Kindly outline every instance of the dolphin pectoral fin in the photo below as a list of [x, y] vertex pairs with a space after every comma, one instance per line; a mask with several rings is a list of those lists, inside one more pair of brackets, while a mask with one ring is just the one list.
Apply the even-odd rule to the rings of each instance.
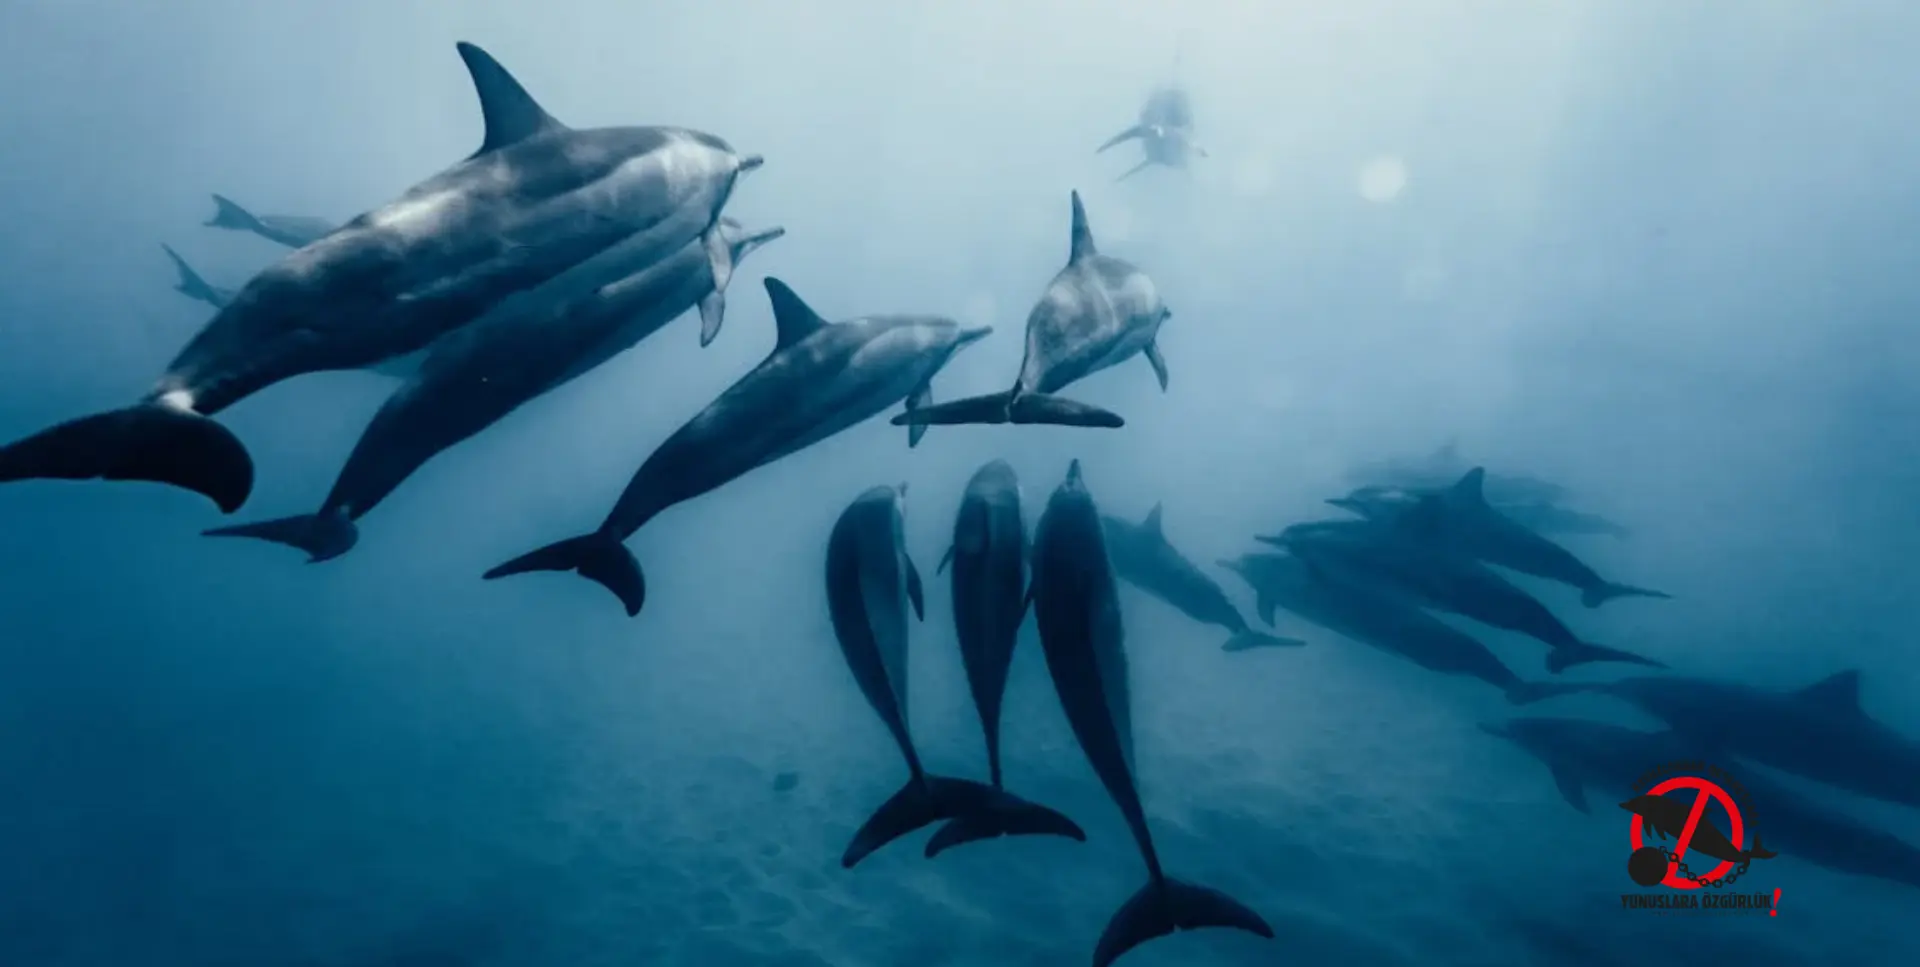
[[1554, 765], [1549, 767], [1557, 788], [1564, 801], [1582, 814], [1590, 814], [1590, 808], [1584, 793], [1584, 788], [1578, 777], [1564, 766]]
[[254, 523], [210, 529], [202, 532], [205, 537], [247, 537], [289, 546], [307, 552], [310, 563], [318, 563], [339, 557], [355, 547], [358, 536], [357, 527], [342, 508], [317, 514], [299, 515]]
[[1127, 901], [1113, 917], [1098, 940], [1091, 967], [1107, 967], [1123, 954], [1148, 941], [1180, 931], [1212, 927], [1236, 929], [1268, 939], [1274, 938], [1274, 931], [1264, 919], [1239, 901], [1218, 890], [1166, 877], [1151, 881]]
[[1011, 399], [1011, 392], [1000, 392], [950, 401], [945, 403], [915, 407], [909, 407], [908, 411], [893, 418], [890, 424], [898, 426], [971, 425], [994, 425], [1008, 423], [1008, 405]]
[[1625, 597], [1642, 597], [1656, 599], [1671, 599], [1671, 595], [1663, 592], [1609, 582], [1582, 591], [1582, 604], [1589, 608], [1595, 608], [1615, 599]]
[[912, 422], [912, 413], [933, 407], [930, 381], [917, 389], [905, 399], [905, 417], [908, 421], [909, 431], [909, 449], [917, 447], [924, 437], [930, 424]]
[[1267, 647], [1303, 647], [1307, 645], [1306, 641], [1300, 639], [1269, 634], [1249, 629], [1235, 633], [1222, 644], [1221, 649], [1228, 652], [1238, 652]]
[[713, 290], [698, 301], [698, 308], [701, 324], [699, 340], [702, 348], [709, 346], [717, 337], [724, 323], [725, 305], [725, 296], [722, 290]]
[[1096, 149], [1096, 153], [1102, 153], [1129, 140], [1146, 137], [1152, 130], [1150, 125], [1140, 124], [1127, 128], [1106, 141]]
[[943, 574], [953, 561], [955, 552], [955, 547], [950, 545], [942, 557], [936, 568], [936, 576]]
[[907, 594], [917, 619], [924, 622], [924, 588], [920, 574], [910, 558], [903, 558], [906, 581]]
[[216, 205], [216, 212], [210, 219], [203, 223], [203, 227], [213, 227], [231, 230], [255, 232], [260, 231], [264, 226], [248, 209], [217, 193], [211, 195]]
[[210, 499], [225, 513], [233, 513], [248, 499], [254, 479], [254, 465], [243, 443], [229, 430], [212, 419], [189, 410], [154, 401], [67, 421], [0, 448], [0, 483], [34, 479], [143, 481], [166, 484], [200, 493]]
[[1086, 842], [1086, 833], [1071, 819], [1058, 811], [997, 789], [974, 809], [949, 820], [936, 831], [926, 844], [924, 856], [933, 858], [951, 848], [968, 843], [1006, 836], [1051, 835]]
[[644, 605], [646, 594], [644, 573], [636, 560], [620, 540], [609, 534], [598, 531], [545, 546], [487, 571], [482, 578], [488, 580], [537, 571], [572, 572], [602, 585], [620, 600], [629, 616], [636, 616]]
[[854, 834], [842, 856], [842, 866], [849, 869], [888, 844], [932, 823], [966, 814], [978, 808], [977, 804], [986, 801], [996, 791], [980, 783], [931, 775], [916, 776], [880, 806]]
[[1670, 667], [1662, 662], [1626, 651], [1586, 643], [1551, 649], [1546, 657], [1546, 667], [1552, 674], [1559, 674], [1572, 667], [1583, 664], [1601, 662], [1615, 662], [1664, 669]]
[[1143, 354], [1151, 366], [1161, 388], [1164, 393], [1167, 389], [1169, 384], [1169, 371], [1156, 341], [1148, 341], [1143, 350]]
[[1062, 397], [1043, 394], [1025, 394], [1014, 401], [1007, 412], [1011, 422], [1017, 424], [1036, 424], [1101, 428], [1117, 428], [1126, 423], [1120, 416], [1104, 409]]
[[1125, 181], [1140, 172], [1153, 165], [1153, 161], [1149, 159], [1142, 161], [1115, 179], [1118, 182]]
[[700, 345], [704, 348], [712, 343], [722, 329], [725, 307], [725, 292], [734, 269], [733, 249], [718, 226], [708, 228], [703, 240], [711, 275], [711, 290], [699, 300], [698, 307], [701, 320]]

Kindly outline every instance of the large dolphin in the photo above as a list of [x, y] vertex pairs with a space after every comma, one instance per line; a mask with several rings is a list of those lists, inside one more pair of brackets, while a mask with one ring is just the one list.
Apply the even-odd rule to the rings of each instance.
[[[1028, 544], [1017, 477], [1009, 464], [998, 458], [980, 467], [969, 481], [954, 526], [952, 542], [936, 573], [952, 566], [951, 587], [956, 632], [970, 692], [982, 726], [992, 788], [1004, 789], [1000, 741], [1002, 703], [1013, 654], [1026, 610]], [[1005, 835], [1054, 834], [1084, 841], [1085, 832], [1065, 817], [1050, 810], [976, 810], [948, 821], [930, 838], [925, 851], [929, 858], [958, 845]]]
[[[545, 546], [485, 572], [488, 580], [535, 571], [576, 572], [615, 593], [630, 616], [638, 614], [645, 601], [644, 573], [623, 542], [658, 513], [861, 423], [903, 399], [910, 408], [929, 398], [931, 380], [960, 349], [992, 333], [991, 327], [965, 328], [946, 318], [921, 315], [875, 315], [829, 324], [778, 278], [764, 279], [775, 320], [777, 341], [769, 356], [663, 442], [643, 463], [600, 526], [592, 532]], [[925, 431], [916, 427], [909, 435], [910, 445], [918, 442]]]
[[205, 222], [204, 226], [251, 233], [290, 248], [301, 248], [335, 231], [339, 226], [325, 219], [311, 216], [287, 215], [258, 215], [228, 198], [218, 193], [211, 195], [217, 207], [214, 216]]
[[[1581, 591], [1583, 604], [1591, 608], [1621, 597], [1670, 598], [1666, 593], [1608, 581], [1567, 549], [1520, 524], [1487, 503], [1483, 488], [1486, 474], [1484, 468], [1475, 467], [1450, 487], [1424, 496], [1395, 515], [1406, 524], [1406, 532], [1417, 539], [1430, 540], [1475, 558], [1522, 573], [1567, 585]], [[1333, 498], [1326, 503], [1365, 514], [1367, 505], [1345, 498]]]
[[1194, 141], [1194, 122], [1190, 96], [1179, 86], [1169, 85], [1153, 90], [1141, 108], [1137, 123], [1104, 142], [1095, 152], [1100, 153], [1130, 140], [1140, 140], [1145, 156], [1141, 162], [1121, 175], [1118, 180], [1124, 180], [1154, 164], [1177, 169], [1185, 168], [1190, 156], [1208, 157], [1208, 153]]
[[[1580, 511], [1550, 503], [1536, 502], [1494, 504], [1490, 504], [1511, 521], [1540, 535], [1599, 535], [1623, 539], [1631, 535], [1629, 529], [1600, 515]], [[1332, 503], [1372, 520], [1384, 520], [1416, 504], [1424, 497], [1437, 491], [1421, 489], [1413, 490], [1387, 485], [1366, 485], [1353, 489], [1342, 497], [1328, 499]]]
[[1576, 665], [1594, 662], [1619, 662], [1665, 668], [1665, 664], [1635, 654], [1582, 641], [1541, 602], [1482, 563], [1408, 537], [1402, 520], [1383, 524], [1367, 521], [1317, 522], [1289, 527], [1278, 536], [1262, 536], [1255, 539], [1283, 548], [1341, 580], [1393, 592], [1432, 607], [1458, 614], [1489, 626], [1526, 635], [1550, 646], [1546, 667], [1556, 674]]
[[[1576, 811], [1592, 813], [1585, 792], [1589, 786], [1624, 801], [1649, 791], [1639, 784], [1646, 771], [1664, 763], [1697, 760], [1714, 750], [1673, 732], [1649, 732], [1581, 719], [1520, 717], [1502, 723], [1481, 725], [1483, 731], [1511, 742], [1547, 766], [1563, 799]], [[1826, 804], [1815, 801], [1755, 772], [1743, 772], [1738, 779], [1748, 798], [1738, 804], [1754, 813], [1754, 824], [1787, 861], [1802, 860], [1830, 870], [1889, 881], [1920, 889], [1920, 849], [1882, 830], [1867, 825]]]
[[[1350, 482], [1359, 485], [1381, 485], [1416, 490], [1438, 489], [1449, 486], [1471, 467], [1461, 457], [1457, 443], [1450, 441], [1423, 458], [1386, 460], [1360, 464], [1351, 469], [1347, 475]], [[1496, 504], [1531, 503], [1557, 503], [1566, 497], [1566, 489], [1558, 484], [1532, 476], [1493, 474], [1486, 480], [1487, 497]]]
[[1125, 423], [1119, 416], [1102, 409], [1051, 395], [1090, 375], [1142, 354], [1147, 358], [1164, 393], [1169, 381], [1168, 369], [1155, 340], [1162, 324], [1171, 315], [1151, 278], [1131, 263], [1098, 253], [1079, 194], [1071, 193], [1071, 245], [1069, 262], [1055, 276], [1028, 316], [1025, 356], [1013, 389], [916, 409], [893, 419], [894, 425], [1036, 423], [1078, 426], [1118, 427]]
[[1052, 832], [1064, 828], [1083, 841], [1084, 835], [1064, 817], [1020, 799], [995, 786], [927, 773], [910, 736], [907, 609], [910, 603], [916, 617], [924, 619], [924, 592], [921, 577], [904, 548], [902, 504], [907, 486], [877, 486], [862, 493], [842, 513], [831, 532], [826, 557], [826, 585], [830, 615], [845, 661], [859, 688], [902, 752], [911, 775], [904, 787], [881, 805], [854, 835], [841, 860], [847, 869], [887, 844], [933, 822], [980, 813], [1019, 817], [1023, 826], [1048, 825]]
[[358, 541], [356, 523], [430, 458], [498, 422], [523, 404], [592, 369], [640, 341], [695, 306], [701, 307], [703, 346], [718, 332], [723, 318], [723, 294], [733, 269], [748, 252], [785, 234], [782, 227], [751, 233], [724, 217], [704, 236], [694, 237], [664, 261], [653, 261], [644, 237], [614, 247], [542, 287], [506, 299], [482, 317], [437, 344], [415, 377], [393, 394], [369, 423], [318, 512], [205, 531], [208, 536], [252, 537], [300, 548], [315, 562], [342, 555]]
[[1119, 577], [1167, 603], [1198, 622], [1225, 628], [1231, 636], [1221, 647], [1231, 652], [1259, 647], [1302, 646], [1304, 641], [1272, 635], [1253, 629], [1220, 586], [1167, 540], [1163, 528], [1163, 506], [1157, 502], [1139, 525], [1107, 514], [1102, 517], [1105, 541], [1115, 571]]
[[174, 266], [178, 277], [174, 290], [188, 297], [205, 303], [216, 309], [222, 308], [233, 300], [238, 294], [238, 290], [215, 286], [208, 282], [168, 245], [162, 243], [162, 247]]
[[[1335, 579], [1296, 557], [1271, 554], [1250, 554], [1219, 562], [1221, 566], [1241, 576], [1255, 590], [1260, 618], [1271, 625], [1276, 607], [1286, 609], [1304, 619], [1354, 641], [1400, 657], [1432, 672], [1476, 678], [1498, 688], [1512, 704], [1526, 704], [1580, 689], [1579, 685], [1528, 682], [1520, 678], [1480, 641], [1396, 597]], [[1225, 647], [1236, 651], [1233, 640]]]
[[140, 404], [63, 423], [0, 449], [0, 481], [39, 479], [147, 480], [201, 492], [229, 513], [245, 502], [254, 481], [252, 459], [236, 436], [209, 417], [277, 382], [314, 371], [364, 368], [420, 352], [514, 293], [533, 289], [617, 245], [652, 246], [662, 258], [708, 230], [726, 201], [738, 173], [758, 165], [712, 135], [667, 126], [571, 130], [550, 116], [501, 65], [477, 46], [457, 45], [478, 92], [486, 132], [475, 154], [261, 272], [190, 341]]
[[1147, 868], [1148, 882], [1115, 913], [1096, 944], [1092, 967], [1104, 967], [1143, 942], [1184, 929], [1230, 927], [1272, 939], [1274, 931], [1257, 913], [1223, 892], [1166, 876], [1154, 846], [1139, 795], [1134, 764], [1129, 671], [1115, 577], [1109, 559], [1098, 509], [1083, 481], [1079, 461], [1075, 458], [1038, 522], [1034, 541], [1031, 598], [1046, 662], [1068, 723], [1088, 761], [1123, 816]]

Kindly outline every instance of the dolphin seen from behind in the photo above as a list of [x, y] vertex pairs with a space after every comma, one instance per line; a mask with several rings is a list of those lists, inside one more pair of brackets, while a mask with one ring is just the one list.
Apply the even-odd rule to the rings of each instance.
[[1139, 795], [1134, 764], [1129, 673], [1115, 577], [1108, 558], [1099, 511], [1085, 484], [1076, 458], [1039, 519], [1034, 541], [1031, 599], [1049, 672], [1069, 725], [1093, 769], [1124, 818], [1146, 866], [1149, 881], [1116, 912], [1096, 944], [1091, 967], [1105, 967], [1141, 943], [1185, 929], [1227, 926], [1271, 939], [1274, 930], [1255, 912], [1223, 892], [1166, 876], [1155, 849]]
[[892, 420], [895, 425], [1040, 424], [1112, 428], [1125, 424], [1117, 414], [1053, 395], [1074, 382], [1142, 354], [1148, 360], [1164, 393], [1170, 379], [1156, 340], [1161, 325], [1171, 315], [1151, 278], [1130, 263], [1098, 253], [1078, 191], [1071, 193], [1072, 236], [1069, 262], [1055, 276], [1028, 316], [1025, 356], [1013, 389], [915, 409]]
[[[785, 234], [781, 227], [750, 233], [724, 217], [707, 234], [690, 239], [679, 252], [660, 262], [652, 259], [648, 239], [639, 237], [639, 259], [627, 259], [634, 242], [618, 245], [544, 286], [510, 297], [433, 349], [418, 374], [389, 398], [364, 431], [320, 509], [314, 513], [204, 531], [205, 535], [258, 538], [302, 549], [314, 563], [342, 555], [358, 541], [356, 523], [429, 459], [501, 420], [522, 405], [609, 360], [697, 305], [702, 309], [702, 345], [721, 327], [724, 289], [735, 265], [750, 251]], [[717, 260], [710, 251], [716, 238], [723, 252]]]
[[216, 212], [203, 226], [251, 233], [293, 249], [301, 248], [335, 231], [339, 226], [324, 219], [310, 216], [284, 215], [257, 215], [228, 198], [216, 193], [212, 197], [216, 205]]
[[[645, 601], [644, 572], [622, 542], [659, 513], [860, 423], [905, 399], [909, 409], [930, 398], [930, 381], [958, 351], [991, 333], [991, 327], [964, 328], [952, 320], [934, 316], [878, 315], [831, 324], [822, 318], [782, 281], [768, 276], [764, 281], [775, 319], [776, 343], [770, 355], [663, 442], [641, 466], [600, 526], [591, 532], [543, 547], [487, 571], [486, 580], [537, 571], [575, 572], [600, 584], [618, 597], [630, 616], [638, 614]], [[909, 433], [910, 446], [922, 438], [924, 427]]]
[[1140, 525], [1107, 514], [1102, 517], [1105, 541], [1114, 570], [1119, 577], [1180, 610], [1195, 621], [1224, 628], [1231, 634], [1222, 648], [1231, 652], [1260, 647], [1303, 646], [1304, 641], [1272, 635], [1253, 629], [1220, 586], [1170, 544], [1163, 532], [1163, 506], [1157, 502]]
[[[532, 289], [617, 244], [652, 245], [663, 258], [706, 230], [730, 191], [737, 169], [715, 168], [710, 159], [734, 156], [724, 141], [701, 132], [661, 127], [570, 129], [549, 115], [499, 63], [475, 45], [456, 45], [478, 93], [486, 133], [476, 153], [259, 273], [183, 348], [147, 395], [134, 406], [69, 421], [0, 448], [0, 482], [33, 479], [145, 480], [201, 492], [230, 514], [250, 496], [255, 468], [242, 442], [210, 417], [269, 386], [305, 373], [371, 367], [422, 351], [516, 292]], [[711, 211], [708, 221], [688, 227], [687, 212]]]
[[1140, 140], [1145, 156], [1141, 162], [1115, 180], [1124, 180], [1152, 165], [1184, 169], [1190, 156], [1208, 157], [1208, 153], [1194, 141], [1194, 122], [1190, 96], [1182, 87], [1170, 85], [1153, 90], [1141, 109], [1137, 123], [1104, 142], [1095, 152], [1101, 153], [1130, 140]]
[[238, 291], [212, 285], [203, 278], [171, 247], [163, 243], [162, 248], [176, 269], [178, 279], [173, 289], [188, 297], [205, 303], [216, 309], [223, 308], [237, 296]]
[[994, 787], [967, 780], [931, 775], [923, 766], [910, 736], [907, 609], [910, 603], [916, 618], [924, 618], [924, 585], [904, 547], [902, 503], [907, 486], [875, 487], [863, 492], [842, 512], [830, 536], [826, 562], [826, 585], [830, 615], [845, 661], [862, 693], [900, 748], [911, 775], [903, 788], [882, 804], [854, 835], [841, 860], [847, 869], [887, 844], [933, 822], [985, 812], [1018, 818], [1026, 826], [1049, 820], [1077, 833], [1070, 821]]

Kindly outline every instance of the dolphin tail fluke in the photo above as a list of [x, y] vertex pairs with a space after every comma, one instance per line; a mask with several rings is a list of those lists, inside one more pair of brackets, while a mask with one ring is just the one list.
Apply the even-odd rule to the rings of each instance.
[[175, 268], [178, 279], [175, 289], [188, 297], [218, 306], [222, 302], [213, 287], [181, 256], [167, 244], [163, 242], [161, 246]]
[[1759, 835], [1755, 834], [1752, 847], [1748, 850], [1748, 854], [1751, 859], [1769, 859], [1777, 857], [1778, 853], [1767, 849], [1763, 846]]
[[254, 479], [254, 465], [243, 443], [220, 423], [189, 410], [152, 402], [67, 421], [0, 448], [0, 483], [35, 479], [141, 481], [166, 484], [200, 493], [215, 502], [225, 514], [234, 512], [248, 499]]
[[620, 600], [629, 616], [636, 616], [644, 605], [646, 594], [644, 574], [637, 561], [620, 540], [607, 533], [596, 532], [556, 542], [509, 561], [486, 572], [482, 578], [488, 580], [537, 571], [568, 572], [576, 573], [603, 586]]
[[1224, 652], [1240, 652], [1259, 648], [1282, 647], [1303, 647], [1308, 643], [1301, 639], [1275, 635], [1248, 629], [1233, 634], [1221, 647]]
[[1085, 843], [1087, 834], [1073, 820], [1052, 808], [1029, 801], [1000, 789], [990, 787], [991, 795], [976, 803], [974, 807], [949, 820], [936, 831], [925, 846], [925, 857], [933, 858], [951, 848], [969, 843], [1006, 836], [1053, 835]]
[[1546, 667], [1552, 674], [1559, 674], [1576, 665], [1601, 662], [1623, 663], [1663, 669], [1670, 667], [1662, 662], [1626, 651], [1587, 643], [1552, 649], [1546, 658]]
[[1153, 165], [1154, 163], [1150, 158], [1142, 161], [1116, 178], [1116, 182], [1121, 182], [1127, 180], [1133, 176]]
[[1103, 428], [1116, 428], [1124, 426], [1124, 418], [1101, 408], [1062, 397], [1044, 394], [1025, 394], [1015, 400], [1008, 411], [1012, 423], [1019, 424], [1035, 424]]
[[842, 866], [849, 869], [892, 842], [932, 823], [966, 814], [997, 791], [977, 782], [917, 773], [870, 816], [854, 834], [842, 856]]
[[1139, 124], [1126, 129], [1109, 139], [1096, 149], [1096, 153], [1101, 153], [1127, 141], [1145, 137], [1150, 133], [1151, 129], [1149, 125]]
[[929, 403], [914, 406], [891, 420], [892, 425], [914, 427], [940, 425], [992, 425], [1010, 422], [1008, 409], [1013, 395], [1009, 390], [935, 404]]
[[1606, 582], [1599, 585], [1585, 589], [1582, 594], [1582, 603], [1589, 608], [1595, 608], [1615, 599], [1625, 597], [1641, 597], [1657, 599], [1671, 599], [1671, 595], [1660, 591]]
[[1268, 939], [1275, 937], [1273, 929], [1261, 916], [1237, 900], [1218, 890], [1169, 878], [1160, 878], [1150, 882], [1127, 901], [1113, 917], [1098, 941], [1092, 961], [1093, 967], [1106, 967], [1126, 952], [1151, 940], [1185, 930], [1215, 927], [1240, 930]]
[[1557, 697], [1594, 690], [1592, 685], [1577, 683], [1517, 682], [1506, 691], [1506, 698], [1509, 703], [1518, 706], [1522, 706]]
[[332, 510], [316, 514], [298, 515], [254, 523], [210, 529], [202, 532], [203, 536], [252, 538], [288, 546], [307, 552], [310, 563], [318, 563], [339, 557], [353, 548], [358, 540], [357, 527], [344, 510]]
[[202, 224], [206, 227], [213, 227], [239, 231], [257, 231], [263, 227], [258, 218], [244, 207], [215, 192], [212, 197], [217, 207], [214, 216]]

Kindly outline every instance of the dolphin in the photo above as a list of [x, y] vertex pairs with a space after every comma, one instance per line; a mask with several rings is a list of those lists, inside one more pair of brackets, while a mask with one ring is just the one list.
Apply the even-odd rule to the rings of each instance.
[[740, 158], [722, 139], [695, 131], [660, 126], [572, 130], [551, 117], [493, 57], [474, 45], [457, 45], [478, 93], [486, 134], [475, 154], [259, 273], [183, 348], [145, 398], [136, 405], [63, 423], [0, 448], [0, 482], [33, 479], [146, 480], [198, 491], [230, 514], [249, 497], [254, 475], [252, 460], [240, 440], [210, 417], [265, 388], [303, 373], [368, 367], [423, 351], [514, 293], [533, 289], [621, 243], [651, 244], [662, 258], [708, 230], [732, 189], [736, 174], [759, 165], [758, 157]]
[[[1607, 581], [1570, 551], [1509, 518], [1487, 502], [1484, 493], [1485, 468], [1475, 467], [1449, 488], [1422, 497], [1395, 515], [1406, 523], [1409, 535], [1448, 546], [1461, 553], [1518, 572], [1568, 585], [1582, 592], [1582, 601], [1589, 609], [1621, 597], [1671, 598], [1666, 593]], [[1361, 512], [1359, 506], [1342, 497], [1326, 501], [1332, 505]]]
[[[1633, 797], [1648, 792], [1639, 782], [1647, 770], [1663, 763], [1696, 760], [1711, 750], [1671, 731], [1650, 732], [1581, 719], [1521, 717], [1497, 724], [1481, 724], [1482, 731], [1511, 742], [1547, 766], [1563, 799], [1575, 810], [1591, 814], [1584, 790], [1591, 786], [1616, 796]], [[1842, 873], [1875, 878], [1920, 889], [1920, 848], [1756, 773], [1738, 777], [1745, 796], [1735, 801], [1784, 856]]]
[[[1439, 489], [1450, 485], [1470, 468], [1461, 457], [1457, 443], [1449, 442], [1423, 458], [1379, 461], [1357, 465], [1346, 474], [1351, 483], [1389, 486], [1413, 490]], [[1561, 485], [1532, 476], [1492, 474], [1485, 483], [1488, 499], [1497, 504], [1530, 503], [1557, 503], [1567, 496], [1566, 489]]]
[[1140, 111], [1138, 122], [1104, 142], [1095, 152], [1101, 153], [1130, 140], [1140, 140], [1145, 156], [1141, 162], [1115, 180], [1124, 180], [1152, 165], [1181, 169], [1186, 167], [1190, 156], [1208, 157], [1208, 153], [1194, 141], [1194, 123], [1190, 97], [1184, 89], [1170, 85], [1153, 90]]
[[1049, 818], [1078, 833], [1069, 820], [993, 786], [930, 774], [925, 770], [910, 736], [907, 608], [910, 603], [916, 618], [924, 619], [924, 595], [922, 579], [904, 547], [902, 506], [907, 485], [876, 487], [863, 492], [840, 514], [829, 539], [825, 570], [829, 612], [845, 661], [866, 700], [887, 728], [904, 756], [911, 776], [905, 786], [881, 805], [854, 835], [841, 860], [848, 869], [887, 844], [933, 822], [987, 812], [1002, 816]]
[[1028, 316], [1025, 356], [1013, 389], [912, 410], [891, 420], [894, 425], [1037, 423], [1076, 426], [1119, 427], [1125, 423], [1119, 416], [1102, 409], [1051, 395], [1090, 375], [1142, 354], [1148, 360], [1164, 393], [1169, 382], [1168, 367], [1156, 343], [1160, 326], [1171, 315], [1152, 280], [1132, 263], [1098, 253], [1078, 191], [1071, 193], [1072, 237], [1069, 262], [1055, 276]]
[[1257, 647], [1304, 646], [1304, 641], [1270, 635], [1252, 628], [1219, 585], [1169, 543], [1163, 532], [1163, 506], [1157, 502], [1139, 525], [1106, 514], [1102, 518], [1105, 542], [1117, 576], [1169, 604], [1196, 621], [1226, 629], [1231, 635], [1221, 648], [1233, 652]]
[[1342, 580], [1391, 591], [1429, 606], [1464, 616], [1489, 626], [1530, 636], [1550, 646], [1547, 668], [1556, 674], [1576, 665], [1606, 660], [1664, 668], [1665, 664], [1632, 653], [1583, 642], [1537, 599], [1477, 561], [1408, 538], [1404, 520], [1383, 524], [1365, 521], [1318, 522], [1289, 527], [1280, 535], [1255, 539], [1283, 548]]
[[[1629, 529], [1602, 516], [1575, 510], [1550, 503], [1534, 502], [1497, 504], [1489, 504], [1514, 523], [1543, 536], [1599, 535], [1623, 539], [1631, 535]], [[1373, 520], [1385, 520], [1416, 504], [1425, 496], [1442, 492], [1429, 489], [1408, 489], [1384, 485], [1366, 485], [1353, 489], [1342, 497], [1328, 499], [1329, 503]]]
[[[1661, 837], [1678, 840], [1686, 831], [1692, 806], [1673, 797], [1643, 793], [1619, 804], [1621, 809], [1640, 817]], [[1689, 842], [1689, 850], [1723, 862], [1743, 863], [1756, 859], [1776, 858], [1777, 854], [1764, 848], [1759, 833], [1752, 835], [1752, 848], [1742, 849], [1731, 842], [1727, 835], [1704, 816], [1695, 826]]]
[[[991, 327], [965, 328], [946, 318], [921, 315], [876, 315], [831, 324], [822, 318], [780, 279], [764, 278], [775, 321], [777, 341], [770, 355], [664, 441], [640, 467], [601, 525], [594, 531], [543, 547], [487, 571], [486, 580], [537, 571], [575, 572], [606, 587], [620, 599], [630, 617], [638, 614], [645, 601], [644, 572], [622, 542], [664, 510], [717, 488], [754, 469], [819, 442], [864, 421], [903, 399], [910, 409], [931, 398], [930, 381], [958, 351], [992, 333]], [[909, 432], [909, 446], [918, 443], [926, 430], [918, 426]]]
[[205, 222], [204, 226], [251, 233], [293, 249], [302, 248], [334, 232], [339, 226], [325, 219], [309, 216], [287, 215], [257, 215], [226, 197], [216, 193], [212, 197], [216, 205], [215, 215]]
[[[391, 395], [363, 433], [318, 512], [204, 531], [207, 536], [257, 538], [302, 549], [314, 563], [345, 554], [359, 539], [355, 523], [433, 456], [498, 422], [518, 407], [611, 359], [697, 305], [702, 311], [704, 346], [721, 327], [724, 289], [734, 267], [752, 250], [785, 234], [783, 227], [748, 233], [734, 220], [723, 217], [707, 235], [693, 238], [664, 261], [652, 261], [645, 236], [614, 247], [546, 285], [508, 298], [460, 331], [443, 339], [423, 362], [419, 374]], [[711, 257], [712, 238], [723, 248], [720, 258]]]
[[175, 267], [178, 277], [174, 290], [188, 297], [205, 303], [217, 309], [222, 308], [237, 296], [238, 290], [215, 286], [207, 282], [171, 247], [163, 243], [161, 246]]
[[[1396, 655], [1432, 672], [1475, 678], [1496, 687], [1514, 704], [1522, 705], [1579, 689], [1583, 686], [1525, 682], [1480, 641], [1396, 597], [1338, 580], [1300, 559], [1286, 555], [1250, 554], [1218, 563], [1241, 577], [1256, 591], [1260, 618], [1271, 625], [1277, 606], [1351, 640]], [[1227, 650], [1238, 650], [1230, 640]]]
[[1148, 882], [1115, 913], [1096, 944], [1092, 966], [1105, 967], [1135, 946], [1179, 930], [1212, 927], [1234, 928], [1271, 939], [1275, 932], [1259, 914], [1223, 892], [1166, 876], [1152, 841], [1136, 783], [1129, 678], [1122, 617], [1098, 508], [1082, 479], [1080, 463], [1075, 459], [1041, 515], [1034, 538], [1032, 586], [1029, 593], [1048, 669], [1071, 730], [1097, 776], [1123, 816], [1147, 868]]

